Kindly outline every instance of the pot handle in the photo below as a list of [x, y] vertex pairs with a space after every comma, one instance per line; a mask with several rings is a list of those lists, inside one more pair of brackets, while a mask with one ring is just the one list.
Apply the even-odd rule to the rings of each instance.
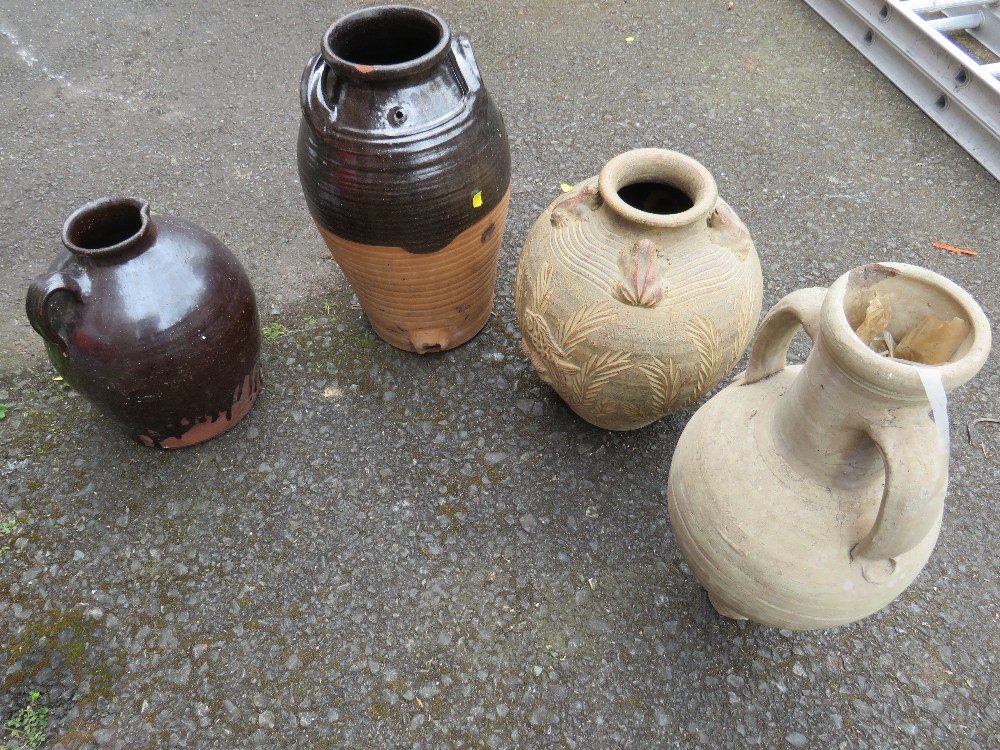
[[59, 291], [65, 291], [71, 294], [78, 302], [82, 302], [82, 294], [80, 285], [76, 279], [60, 271], [50, 273], [36, 277], [32, 282], [28, 290], [26, 298], [26, 311], [29, 321], [34, 329], [45, 339], [58, 347], [63, 357], [69, 356], [66, 342], [53, 326], [48, 314], [47, 304], [51, 295]]
[[885, 483], [880, 508], [872, 529], [851, 551], [851, 558], [863, 561], [880, 561], [894, 558], [912, 549], [925, 539], [941, 515], [948, 481], [949, 452], [942, 444], [937, 428], [929, 418], [918, 421], [871, 425], [866, 430], [881, 454], [885, 468]]
[[795, 291], [787, 295], [770, 309], [760, 325], [751, 352], [748, 366], [744, 379], [744, 384], [754, 383], [778, 372], [786, 366], [788, 348], [799, 327], [803, 327], [811, 339], [815, 340], [819, 329], [820, 311], [828, 289], [819, 286]]
[[472, 49], [471, 38], [465, 34], [454, 34], [451, 43], [451, 57], [458, 74], [462, 80], [467, 95], [477, 91], [482, 87], [482, 77]]
[[313, 130], [322, 135], [327, 135], [332, 123], [336, 117], [336, 113], [328, 106], [323, 93], [325, 77], [328, 73], [333, 75], [329, 65], [321, 54], [317, 53], [309, 60], [304, 69], [300, 82], [300, 103], [303, 115]]

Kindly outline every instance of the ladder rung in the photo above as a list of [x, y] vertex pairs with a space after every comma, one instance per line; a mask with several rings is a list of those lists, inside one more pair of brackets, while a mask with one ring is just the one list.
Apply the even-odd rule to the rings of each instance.
[[981, 12], [948, 17], [939, 19], [935, 19], [927, 21], [930, 26], [943, 33], [958, 31], [965, 31], [973, 29], [977, 29], [983, 25], [985, 19]]
[[985, 1], [983, 0], [902, 0], [899, 4], [904, 8], [919, 13], [934, 12], [964, 7], [975, 6], [982, 6], [993, 7], [1000, 4], [1000, 0]]
[[994, 62], [992, 63], [984, 64], [979, 67], [979, 70], [985, 74], [1000, 78], [1000, 62]]

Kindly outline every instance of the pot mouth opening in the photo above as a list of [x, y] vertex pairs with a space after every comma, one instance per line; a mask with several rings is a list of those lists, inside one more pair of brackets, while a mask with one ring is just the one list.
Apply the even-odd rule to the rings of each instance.
[[858, 345], [869, 350], [872, 355], [905, 365], [943, 366], [961, 360], [974, 344], [976, 317], [963, 301], [934, 280], [908, 274], [886, 266], [873, 264], [853, 270], [848, 278], [842, 302], [844, 319]]
[[716, 207], [718, 200], [718, 189], [715, 180], [705, 167], [695, 160], [680, 153], [663, 149], [649, 148], [630, 151], [612, 158], [601, 170], [597, 185], [602, 198], [609, 208], [626, 220], [646, 226], [661, 228], [678, 228], [706, 219]]
[[92, 257], [112, 254], [133, 246], [146, 233], [149, 223], [149, 208], [147, 202], [132, 198], [103, 198], [89, 203], [74, 211], [63, 224], [62, 240], [67, 249], [76, 254]]
[[375, 79], [417, 72], [437, 63], [447, 51], [450, 41], [450, 32], [446, 23], [434, 13], [418, 8], [406, 6], [378, 6], [353, 12], [336, 21], [325, 34], [322, 45], [323, 55], [327, 62], [347, 74]]
[[661, 215], [669, 215], [682, 213], [694, 207], [694, 199], [684, 190], [667, 182], [653, 181], [644, 181], [626, 184], [617, 190], [618, 196], [627, 204], [643, 212]]

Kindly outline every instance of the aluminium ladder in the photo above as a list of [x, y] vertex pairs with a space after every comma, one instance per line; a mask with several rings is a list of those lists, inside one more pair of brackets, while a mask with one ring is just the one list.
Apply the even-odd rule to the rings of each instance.
[[[1000, 180], [1000, 0], [805, 0], [809, 5], [995, 177]], [[946, 35], [968, 33], [984, 48], [986, 59], [980, 62]]]

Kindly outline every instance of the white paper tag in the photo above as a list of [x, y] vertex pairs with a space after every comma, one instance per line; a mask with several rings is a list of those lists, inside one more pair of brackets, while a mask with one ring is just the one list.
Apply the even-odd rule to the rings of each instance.
[[939, 370], [935, 367], [927, 366], [919, 366], [916, 368], [931, 406], [933, 418], [945, 449], [950, 452], [950, 427], [947, 406], [947, 396]]

